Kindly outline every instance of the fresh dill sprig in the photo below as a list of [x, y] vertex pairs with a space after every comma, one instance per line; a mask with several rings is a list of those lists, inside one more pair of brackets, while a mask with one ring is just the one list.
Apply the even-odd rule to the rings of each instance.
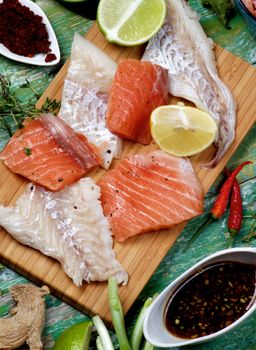
[[[9, 138], [14, 134], [17, 129], [23, 128], [23, 122], [25, 118], [34, 119], [38, 115], [42, 113], [51, 113], [55, 115], [58, 113], [60, 106], [60, 101], [56, 101], [56, 99], [51, 99], [47, 97], [44, 103], [41, 108], [36, 108], [36, 103], [40, 97], [40, 96], [32, 87], [29, 81], [27, 79], [26, 83], [21, 86], [15, 90], [12, 88], [10, 80], [6, 77], [0, 74], [0, 151], [8, 141]], [[25, 89], [29, 89], [30, 94], [32, 94], [32, 97], [27, 99], [24, 102], [19, 96], [18, 92]]]

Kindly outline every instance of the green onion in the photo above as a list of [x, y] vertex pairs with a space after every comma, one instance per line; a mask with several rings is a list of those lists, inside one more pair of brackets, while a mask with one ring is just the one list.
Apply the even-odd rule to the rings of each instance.
[[97, 350], [104, 350], [104, 348], [102, 344], [101, 340], [99, 336], [97, 336], [96, 340], [96, 344]]
[[[107, 329], [105, 325], [101, 319], [97, 314], [96, 316], [92, 317], [92, 320], [96, 328], [100, 338], [98, 341], [97, 346], [98, 349], [100, 350], [104, 349], [105, 350], [114, 350], [114, 348], [109, 334]], [[101, 346], [103, 346], [103, 348], [100, 347]], [[99, 348], [98, 347], [99, 345]]]
[[121, 350], [131, 350], [131, 347], [128, 340], [126, 332], [123, 311], [122, 307], [118, 294], [118, 288], [116, 279], [114, 277], [110, 277], [108, 280], [108, 296], [110, 309], [112, 317], [112, 320], [117, 337], [119, 343], [120, 349]]
[[145, 302], [139, 314], [134, 327], [131, 335], [130, 342], [132, 349], [133, 350], [139, 350], [142, 337], [143, 337], [143, 324], [146, 313], [154, 298], [149, 297]]
[[154, 350], [155, 348], [153, 345], [146, 341], [144, 345], [143, 350]]

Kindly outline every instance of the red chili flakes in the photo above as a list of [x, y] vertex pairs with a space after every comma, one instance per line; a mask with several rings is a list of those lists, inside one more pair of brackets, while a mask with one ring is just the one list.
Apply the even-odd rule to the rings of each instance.
[[56, 55], [52, 53], [48, 53], [45, 59], [45, 62], [51, 62], [55, 60], [56, 59]]
[[50, 53], [50, 43], [48, 33], [42, 17], [35, 14], [27, 7], [20, 4], [18, 0], [4, 0], [0, 5], [0, 42], [11, 51], [16, 54], [28, 57], [32, 57], [36, 54], [41, 53]]

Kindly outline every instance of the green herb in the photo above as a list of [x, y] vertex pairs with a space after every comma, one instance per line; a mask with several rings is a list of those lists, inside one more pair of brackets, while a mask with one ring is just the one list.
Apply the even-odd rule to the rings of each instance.
[[28, 156], [29, 156], [33, 153], [32, 152], [31, 148], [24, 147], [25, 154]]
[[226, 27], [228, 27], [228, 22], [232, 14], [234, 7], [234, 1], [232, 0], [201, 0], [201, 2], [204, 7], [211, 8], [217, 15], [220, 22]]
[[[60, 107], [60, 103], [54, 99], [47, 98], [41, 108], [36, 108], [36, 104], [40, 96], [32, 87], [28, 80], [25, 84], [14, 90], [9, 79], [6, 77], [0, 74], [0, 151], [8, 141], [10, 137], [14, 134], [17, 129], [23, 128], [23, 122], [25, 118], [33, 119], [39, 114], [48, 112], [56, 115]], [[24, 100], [24, 93], [28, 94], [28, 89], [31, 97]]]

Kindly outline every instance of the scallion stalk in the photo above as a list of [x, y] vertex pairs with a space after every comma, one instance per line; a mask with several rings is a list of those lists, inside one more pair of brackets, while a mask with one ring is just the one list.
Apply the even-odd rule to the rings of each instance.
[[97, 336], [96, 340], [96, 344], [97, 350], [104, 350], [104, 348], [102, 344], [101, 340], [99, 336]]
[[119, 342], [120, 350], [131, 350], [131, 347], [128, 340], [126, 332], [123, 311], [122, 307], [118, 294], [118, 287], [116, 279], [114, 277], [110, 277], [108, 280], [108, 296], [110, 309], [112, 317], [112, 320], [118, 341]]
[[136, 321], [131, 335], [130, 342], [132, 349], [133, 350], [139, 350], [141, 341], [143, 336], [143, 324], [146, 313], [146, 312], [154, 299], [150, 297], [145, 302], [140, 312]]
[[99, 344], [99, 340], [98, 343], [99, 347], [101, 342], [102, 347], [103, 345], [103, 348], [99, 348], [99, 350], [103, 349], [106, 350], [114, 350], [114, 346], [113, 345], [109, 334], [107, 329], [105, 325], [101, 319], [97, 314], [96, 316], [92, 317], [92, 320], [95, 326], [100, 338], [100, 342]]
[[154, 346], [147, 341], [146, 341], [143, 347], [143, 350], [153, 350], [156, 348]]

